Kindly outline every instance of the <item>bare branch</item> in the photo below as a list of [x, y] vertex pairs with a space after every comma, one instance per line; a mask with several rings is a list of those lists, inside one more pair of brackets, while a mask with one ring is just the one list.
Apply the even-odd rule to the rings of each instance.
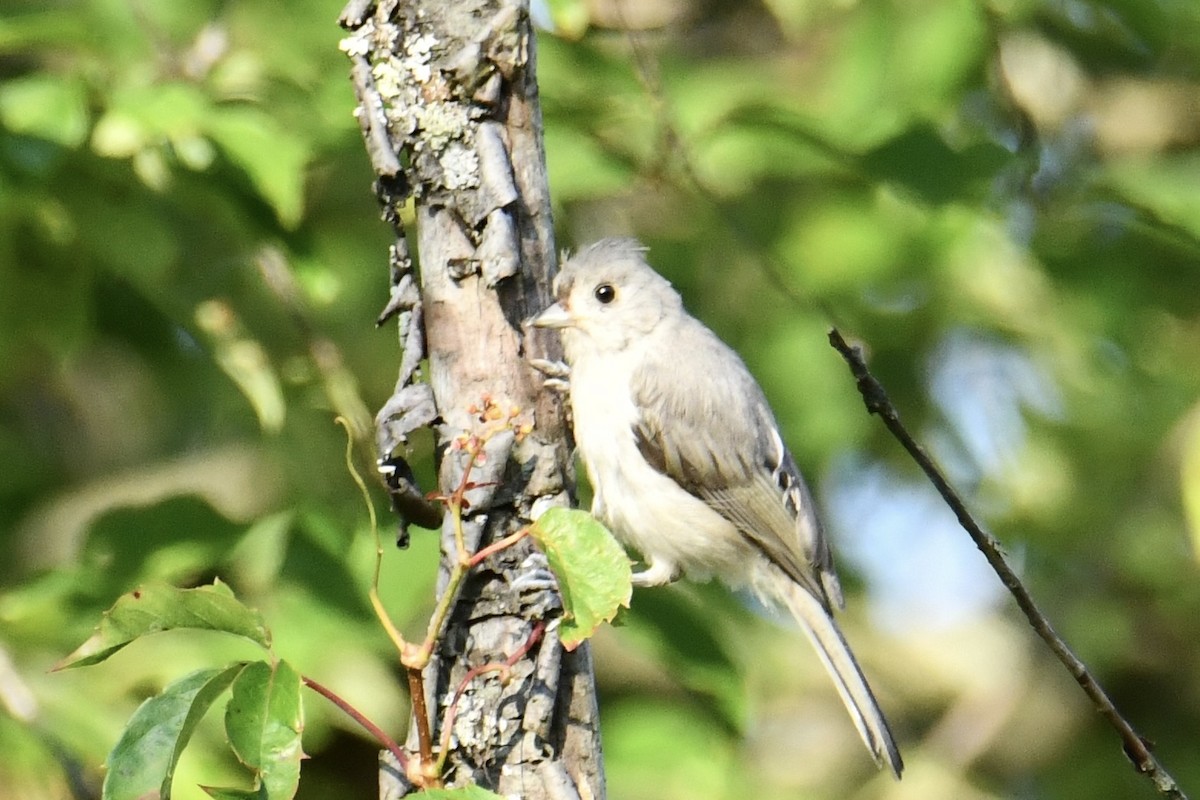
[[829, 331], [829, 341], [848, 364], [869, 413], [877, 415], [923, 471], [1011, 594], [1031, 625], [1091, 700], [1099, 712], [1119, 734], [1125, 754], [1138, 772], [1147, 776], [1161, 795], [1172, 800], [1188, 800], [1173, 778], [1161, 765], [1150, 751], [1147, 742], [1119, 712], [1107, 694], [1085, 665], [1055, 631], [1005, 557], [998, 542], [976, 521], [959, 495], [932, 459], [907, 430], [881, 384], [869, 371], [859, 349], [848, 344], [836, 328]]

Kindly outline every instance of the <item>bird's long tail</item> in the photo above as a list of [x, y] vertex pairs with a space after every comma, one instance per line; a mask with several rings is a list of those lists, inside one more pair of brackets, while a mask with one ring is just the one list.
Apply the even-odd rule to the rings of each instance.
[[829, 673], [861, 737], [878, 765], [886, 763], [896, 777], [900, 777], [903, 767], [902, 759], [886, 720], [842, 633], [828, 611], [809, 591], [782, 575], [773, 571], [770, 582], [773, 595], [782, 600], [808, 636]]

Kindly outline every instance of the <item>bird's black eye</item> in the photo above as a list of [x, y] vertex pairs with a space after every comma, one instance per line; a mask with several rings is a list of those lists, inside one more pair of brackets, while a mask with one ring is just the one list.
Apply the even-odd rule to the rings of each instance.
[[595, 298], [602, 304], [610, 304], [616, 297], [616, 289], [610, 284], [605, 283], [597, 286], [594, 291]]

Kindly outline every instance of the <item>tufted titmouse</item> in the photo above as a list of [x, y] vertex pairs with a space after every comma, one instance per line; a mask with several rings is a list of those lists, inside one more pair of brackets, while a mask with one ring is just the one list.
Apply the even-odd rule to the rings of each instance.
[[735, 588], [750, 587], [766, 600], [787, 607], [812, 641], [863, 739], [878, 764], [886, 763], [898, 778], [903, 762], [882, 712], [832, 616], [831, 607], [844, 604], [830, 553], [808, 490], [782, 438], [766, 398], [738, 355], [684, 309], [679, 294], [645, 262], [645, 248], [633, 239], [603, 239], [567, 259], [554, 284], [557, 301], [531, 321], [537, 327], [560, 329], [570, 378], [575, 438], [594, 492], [593, 514], [642, 555], [648, 568], [634, 575], [635, 586], [654, 586], [673, 582], [683, 571], [694, 577], [716, 576]]

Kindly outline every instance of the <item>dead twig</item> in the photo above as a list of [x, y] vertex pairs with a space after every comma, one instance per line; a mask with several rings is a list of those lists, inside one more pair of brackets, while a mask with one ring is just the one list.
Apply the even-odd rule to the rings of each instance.
[[1097, 710], [1120, 735], [1124, 752], [1136, 770], [1149, 778], [1161, 795], [1172, 800], [1188, 800], [1174, 779], [1153, 756], [1147, 742], [1119, 712], [1107, 694], [1086, 666], [1055, 631], [1005, 557], [999, 544], [974, 518], [959, 495], [932, 459], [907, 430], [881, 384], [869, 371], [859, 349], [848, 344], [836, 328], [829, 331], [829, 341], [848, 364], [869, 413], [878, 415], [888, 429], [921, 468], [1013, 597], [1034, 630], [1045, 642], [1091, 700]]

